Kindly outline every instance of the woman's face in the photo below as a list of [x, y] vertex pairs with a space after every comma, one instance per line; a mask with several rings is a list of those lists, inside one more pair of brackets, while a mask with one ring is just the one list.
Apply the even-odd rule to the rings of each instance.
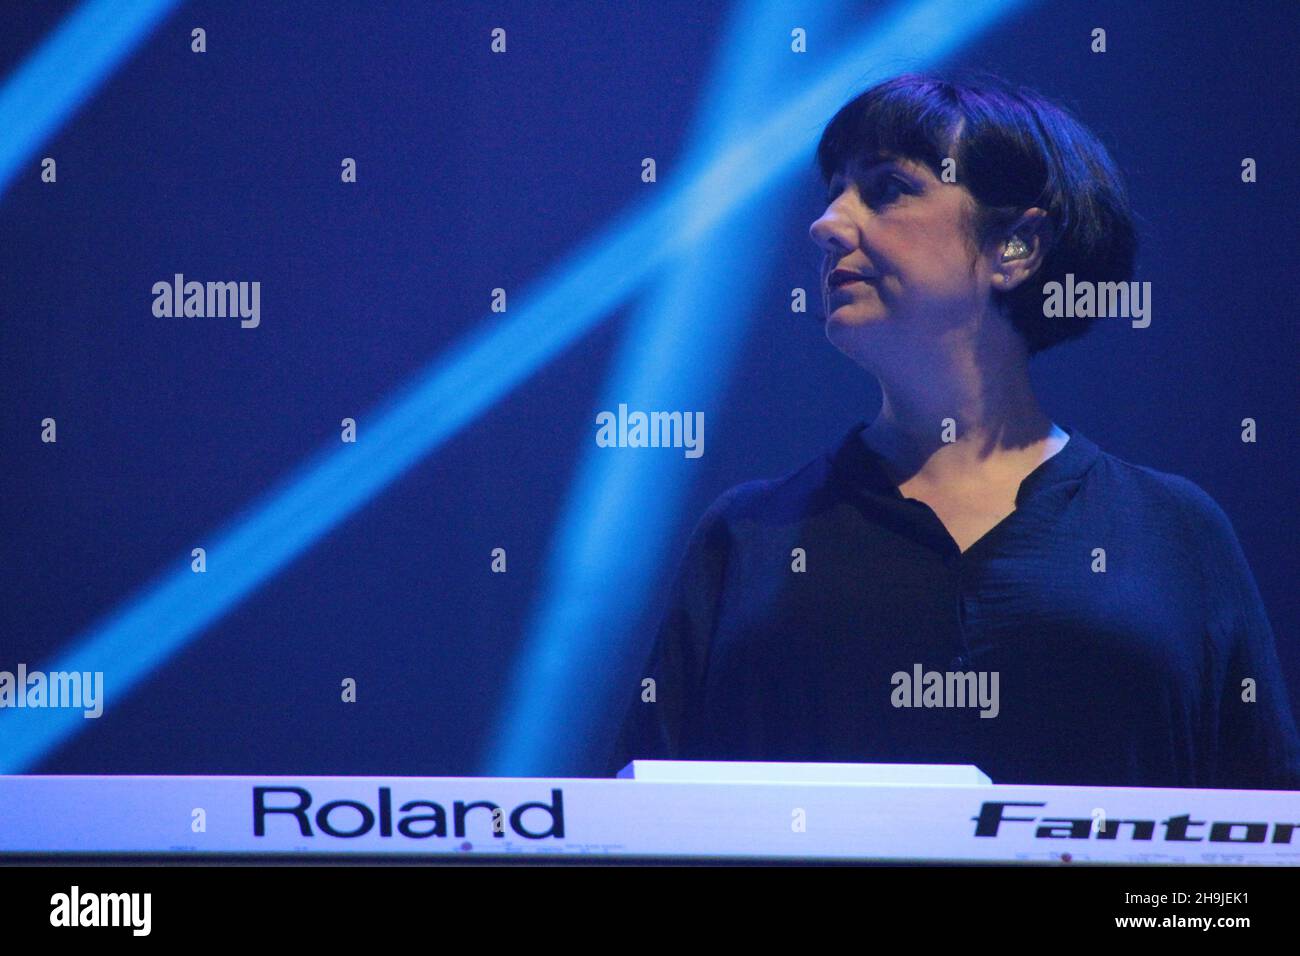
[[[970, 217], [975, 200], [962, 185], [940, 181], [925, 164], [903, 159], [885, 159], [864, 165], [856, 161], [831, 179], [826, 210], [810, 227], [810, 236], [826, 254], [821, 274], [827, 337], [849, 356], [870, 366], [870, 355], [881, 349], [896, 350], [909, 344], [932, 347], [948, 333], [966, 327], [982, 315], [990, 296], [992, 267], [988, 256], [978, 256], [970, 238]], [[840, 283], [834, 270], [845, 270], [861, 277]]]

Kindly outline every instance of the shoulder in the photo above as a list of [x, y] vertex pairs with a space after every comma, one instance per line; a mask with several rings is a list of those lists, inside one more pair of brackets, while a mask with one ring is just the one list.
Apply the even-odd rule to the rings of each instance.
[[805, 516], [829, 490], [832, 467], [828, 455], [824, 454], [778, 477], [750, 480], [730, 487], [715, 499], [699, 521], [699, 528], [735, 528], [742, 525], [787, 524]]
[[1218, 502], [1198, 484], [1183, 476], [1136, 464], [1104, 451], [1099, 456], [1097, 466], [1110, 486], [1109, 492], [1116, 508], [1133, 512], [1144, 512], [1147, 519], [1155, 522], [1168, 533], [1180, 531], [1194, 543], [1217, 549], [1236, 545], [1236, 536], [1229, 518]]

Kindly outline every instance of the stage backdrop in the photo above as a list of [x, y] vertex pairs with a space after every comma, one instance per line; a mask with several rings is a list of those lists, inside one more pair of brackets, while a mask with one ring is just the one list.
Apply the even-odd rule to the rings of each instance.
[[[823, 339], [810, 223], [822, 210], [810, 147], [835, 107], [876, 79], [912, 68], [981, 68], [1032, 86], [1072, 107], [1112, 148], [1142, 222], [1138, 279], [1152, 283], [1151, 326], [1112, 320], [1033, 363], [1047, 413], [1125, 460], [1189, 477], [1224, 506], [1255, 572], [1300, 713], [1300, 609], [1295, 598], [1295, 325], [1297, 21], [1292, 3], [703, 3], [505, 2], [265, 3], [146, 3], [136, 21], [73, 2], [12, 3], [0, 34], [0, 250], [0, 670], [94, 666], [105, 674], [102, 717], [0, 712], [0, 770], [60, 773], [599, 774], [621, 707], [635, 687], [670, 576], [697, 516], [728, 486], [796, 469], [878, 408], [876, 386]], [[619, 408], [703, 412], [703, 450], [599, 448], [596, 415]], [[237, 283], [234, 314], [189, 314], [172, 287], [191, 281]], [[99, 14], [87, 30], [59, 35], [62, 25]], [[1241, 441], [1245, 418], [1256, 420], [1258, 441]], [[44, 50], [44, 72], [23, 71]]]

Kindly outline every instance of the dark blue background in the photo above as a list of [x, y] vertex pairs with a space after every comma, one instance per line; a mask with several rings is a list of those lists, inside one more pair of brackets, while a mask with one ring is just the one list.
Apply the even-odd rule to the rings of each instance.
[[[341, 417], [358, 417], [486, 318], [491, 288], [523, 289], [644, 194], [640, 157], [657, 156], [662, 181], [684, 143], [728, 12], [722, 3], [219, 3], [182, 5], [29, 164], [0, 200], [0, 529], [0, 668], [37, 667], [337, 434]], [[1139, 278], [1153, 283], [1153, 324], [1141, 332], [1115, 321], [1034, 361], [1047, 413], [1124, 459], [1191, 478], [1225, 507], [1254, 569], [1300, 712], [1300, 610], [1295, 599], [1295, 249], [1298, 18], [1293, 3], [1103, 3], [1032, 4], [977, 39], [949, 65], [991, 70], [1066, 102], [1112, 147], [1142, 220]], [[34, 769], [40, 772], [474, 774], [482, 771], [558, 512], [588, 433], [626, 310], [611, 317], [329, 535]], [[805, 231], [820, 211], [821, 186], [809, 172], [767, 228], [777, 267], [743, 279], [761, 284], [760, 311], [720, 410], [707, 414], [706, 443], [652, 594], [659, 593], [699, 512], [727, 486], [800, 466], [877, 408], [876, 386], [825, 341], [816, 323], [788, 312], [791, 287], [816, 288], [817, 255]], [[173, 276], [262, 281], [262, 327], [245, 332], [234, 319], [154, 319], [150, 286]], [[20, 6], [0, 32], [0, 77], [6, 75], [73, 5]], [[658, 596], [635, 629], [602, 637], [629, 680], [661, 608]], [[608, 736], [576, 744], [559, 773], [600, 772]], [[613, 723], [628, 683], [563, 691], [591, 694]], [[813, 72], [829, 40], [788, 71], [792, 88]], [[58, 158], [58, 187], [39, 183], [39, 157]], [[511, 52], [492, 56], [487, 31], [507, 26]], [[509, 574], [488, 574], [488, 551], [508, 547]], [[339, 706], [341, 677], [358, 679], [359, 703]], [[339, 183], [341, 157], [359, 159], [359, 183]], [[1109, 53], [1088, 52], [1091, 27], [1108, 29]], [[40, 444], [39, 421], [58, 419], [58, 445]], [[189, 52], [191, 27], [207, 29], [209, 53]], [[1241, 443], [1240, 420], [1257, 418], [1259, 443]], [[1258, 160], [1259, 182], [1240, 183], [1242, 157]], [[878, 5], [858, 4], [842, 22], [855, 25]], [[775, 38], [773, 56], [790, 57], [787, 38]]]

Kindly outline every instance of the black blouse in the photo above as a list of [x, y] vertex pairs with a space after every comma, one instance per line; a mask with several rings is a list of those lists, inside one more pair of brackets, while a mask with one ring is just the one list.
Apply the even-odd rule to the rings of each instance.
[[[998, 783], [1300, 790], [1300, 747], [1266, 612], [1232, 525], [1218, 504], [1190, 480], [1120, 461], [1071, 428], [1066, 445], [1023, 479], [1014, 511], [963, 554], [929, 505], [902, 496], [861, 436], [861, 421], [827, 454], [782, 479], [747, 482], [724, 493], [706, 512], [690, 537], [651, 656], [623, 724], [612, 770], [634, 758], [975, 764]], [[653, 702], [642, 685], [653, 677]]]

